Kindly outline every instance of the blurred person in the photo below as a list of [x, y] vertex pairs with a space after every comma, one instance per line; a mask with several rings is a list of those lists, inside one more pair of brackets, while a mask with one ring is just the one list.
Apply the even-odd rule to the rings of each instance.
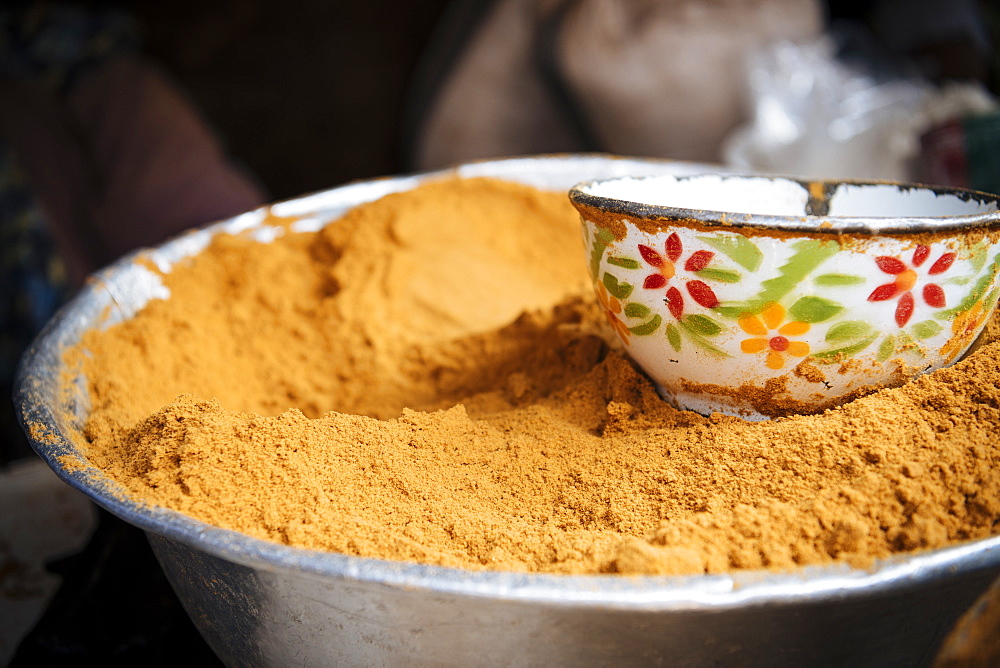
[[[156, 66], [139, 54], [138, 30], [131, 16], [110, 3], [66, 4], [37, 2], [5, 4], [0, 8], [0, 390], [0, 466], [31, 454], [10, 400], [15, 365], [32, 338], [93, 271], [136, 248], [155, 244], [192, 226], [235, 215], [260, 205], [266, 198], [254, 181], [226, 159], [219, 142], [186, 98]], [[81, 552], [45, 565], [47, 570], [63, 579], [60, 588], [11, 660], [11, 666], [61, 665], [96, 659], [172, 666], [185, 659], [200, 665], [217, 665], [217, 660], [193, 627], [159, 569], [141, 531], [100, 510], [97, 529]], [[15, 583], [19, 573], [16, 560], [7, 575]]]
[[[723, 139], [745, 119], [747, 108], [744, 61], [751, 51], [780, 40], [809, 40], [823, 33], [824, 8], [819, 0], [712, 0], [497, 0], [465, 3], [467, 42], [457, 49], [446, 29], [439, 37], [438, 51], [458, 51], [447, 63], [442, 55], [431, 55], [417, 85], [435, 92], [415, 102], [409, 132], [411, 167], [425, 169], [491, 156], [571, 151], [595, 151], [699, 161], [719, 161]], [[447, 70], [436, 87], [432, 80], [434, 70]]]
[[882, 76], [923, 77], [937, 84], [956, 79], [988, 84], [991, 70], [1000, 71], [989, 26], [1000, 13], [982, 0], [876, 0], [867, 3], [854, 0], [554, 0], [454, 0], [417, 72], [403, 132], [406, 161], [410, 169], [431, 169], [467, 160], [518, 154], [589, 151], [720, 163], [724, 140], [750, 116], [747, 63], [750, 54], [782, 41], [807, 43], [833, 33], [839, 58]]
[[114, 7], [37, 2], [12, 4], [0, 9], [0, 181], [0, 392], [0, 464], [29, 453], [9, 400], [17, 358], [38, 331], [90, 273], [130, 250], [157, 243], [187, 228], [247, 211], [266, 201], [256, 182], [228, 161], [218, 141], [183, 95], [156, 66], [138, 53], [138, 30], [130, 15]]

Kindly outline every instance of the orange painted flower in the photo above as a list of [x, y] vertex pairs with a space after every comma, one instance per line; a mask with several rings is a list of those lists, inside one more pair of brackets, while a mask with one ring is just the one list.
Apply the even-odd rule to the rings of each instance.
[[988, 317], [982, 301], [977, 301], [968, 309], [958, 314], [952, 322], [952, 335], [941, 349], [941, 354], [949, 361], [971, 344], [983, 324]]
[[793, 321], [783, 324], [785, 317], [785, 309], [780, 304], [772, 302], [763, 309], [759, 316], [748, 313], [741, 316], [738, 321], [741, 329], [755, 338], [746, 339], [741, 342], [741, 349], [744, 353], [753, 354], [766, 353], [765, 362], [769, 368], [777, 370], [784, 367], [787, 355], [798, 357], [805, 357], [811, 352], [808, 343], [791, 340], [787, 337], [801, 336], [809, 331], [810, 326], [807, 322]]
[[629, 344], [631, 332], [626, 324], [619, 316], [623, 310], [621, 303], [617, 298], [609, 294], [605, 286], [601, 283], [596, 283], [595, 289], [599, 302], [603, 308], [605, 316], [614, 331], [625, 344]]

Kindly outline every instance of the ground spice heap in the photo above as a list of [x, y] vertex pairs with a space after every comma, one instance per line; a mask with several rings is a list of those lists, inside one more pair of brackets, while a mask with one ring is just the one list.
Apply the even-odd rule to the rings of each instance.
[[362, 206], [318, 233], [292, 233], [283, 220], [269, 221], [286, 232], [272, 244], [226, 235], [163, 277], [172, 297], [152, 302], [132, 320], [88, 335], [68, 360], [88, 376], [93, 407], [81, 446], [129, 494], [220, 526], [294, 546], [465, 568], [566, 573], [695, 573], [750, 568], [784, 568], [842, 560], [864, 565], [881, 556], [992, 535], [1000, 518], [1000, 347], [995, 324], [984, 347], [957, 365], [824, 413], [758, 423], [675, 410], [662, 400], [609, 334], [587, 284], [577, 218], [563, 195], [487, 179], [439, 181]]

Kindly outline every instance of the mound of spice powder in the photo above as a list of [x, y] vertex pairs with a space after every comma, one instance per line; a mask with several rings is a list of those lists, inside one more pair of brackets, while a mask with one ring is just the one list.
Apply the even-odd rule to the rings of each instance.
[[270, 244], [227, 234], [164, 276], [171, 298], [152, 301], [130, 321], [88, 333], [66, 362], [88, 376], [92, 410], [80, 445], [89, 459], [137, 499], [179, 510], [205, 522], [285, 544], [358, 555], [467, 568], [560, 573], [698, 573], [753, 568], [785, 568], [843, 560], [862, 566], [880, 557], [992, 535], [1000, 518], [1000, 329], [994, 320], [980, 349], [958, 364], [823, 413], [755, 423], [676, 410], [661, 400], [606, 328], [582, 266], [578, 218], [563, 195], [489, 179], [437, 181], [357, 208], [319, 233], [292, 233], [286, 220], [269, 220], [284, 232]]

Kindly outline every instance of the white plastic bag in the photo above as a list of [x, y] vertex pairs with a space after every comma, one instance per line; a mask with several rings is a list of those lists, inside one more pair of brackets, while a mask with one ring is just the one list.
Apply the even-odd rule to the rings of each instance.
[[735, 169], [787, 174], [815, 178], [855, 178], [907, 180], [911, 172], [910, 163], [919, 152], [919, 136], [930, 123], [925, 110], [937, 91], [930, 83], [917, 79], [899, 79], [880, 81], [835, 59], [834, 40], [827, 36], [809, 44], [777, 43], [754, 57], [749, 64], [748, 81], [752, 108], [750, 121], [727, 138], [723, 151], [727, 165]]

